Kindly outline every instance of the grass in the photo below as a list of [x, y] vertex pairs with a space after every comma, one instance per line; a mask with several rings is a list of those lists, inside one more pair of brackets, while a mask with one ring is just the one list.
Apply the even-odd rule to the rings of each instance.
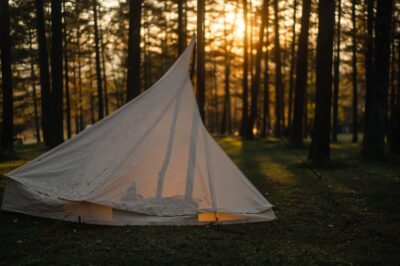
[[[234, 265], [253, 264], [274, 265], [383, 265], [400, 265], [400, 158], [390, 157], [384, 161], [376, 163], [363, 162], [359, 158], [359, 145], [349, 143], [346, 139], [332, 147], [332, 162], [324, 165], [313, 165], [300, 160], [293, 152], [275, 139], [243, 142], [235, 138], [224, 138], [218, 140], [224, 149], [275, 207], [278, 220], [266, 223], [220, 226], [191, 226], [181, 227], [163, 226], [159, 227], [149, 226], [115, 227], [85, 225], [63, 222], [56, 225], [45, 235], [43, 230], [54, 225], [55, 221], [0, 211], [0, 263], [9, 265], [46, 264], [120, 265], [131, 264], [207, 264]], [[4, 173], [35, 157], [43, 151], [40, 146], [20, 146], [17, 151], [18, 160], [0, 162], [0, 173]], [[307, 152], [306, 148], [295, 150], [302, 158], [306, 158]], [[318, 178], [309, 170], [310, 166], [316, 169], [323, 178]], [[4, 181], [0, 189], [0, 197], [4, 189]]]

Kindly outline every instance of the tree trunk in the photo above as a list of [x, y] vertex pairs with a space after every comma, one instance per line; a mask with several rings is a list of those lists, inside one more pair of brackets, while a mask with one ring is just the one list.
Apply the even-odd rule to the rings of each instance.
[[269, 28], [269, 21], [267, 18], [266, 23], [266, 25], [265, 29], [266, 33], [265, 48], [266, 46], [264, 57], [264, 66], [263, 93], [263, 119], [261, 136], [265, 138], [268, 135], [270, 126], [270, 114], [269, 110], [270, 106], [269, 103], [270, 99], [269, 92], [269, 54], [268, 50], [269, 40], [269, 36], [268, 32]]
[[393, 116], [392, 123], [392, 136], [391, 145], [390, 149], [392, 153], [400, 154], [400, 41], [398, 41], [398, 49], [397, 70], [397, 83], [396, 102], [392, 116]]
[[247, 0], [243, 0], [243, 9], [244, 31], [244, 35], [243, 44], [244, 42], [243, 51], [243, 55], [244, 59], [243, 64], [243, 78], [242, 82], [243, 87], [242, 98], [243, 103], [242, 104], [242, 115], [241, 132], [240, 132], [242, 137], [243, 137], [245, 136], [245, 132], [247, 132], [248, 122], [248, 62], [249, 64], [248, 57], [248, 28], [247, 9], [248, 7]]
[[289, 79], [289, 93], [288, 114], [288, 129], [290, 129], [290, 125], [292, 125], [293, 102], [294, 86], [294, 68], [296, 59], [295, 55], [296, 49], [296, 30], [297, 0], [293, 0], [293, 22], [292, 33], [291, 54], [290, 68]]
[[280, 137], [282, 133], [283, 109], [283, 92], [282, 73], [282, 69], [281, 54], [279, 36], [279, 17], [278, 4], [278, 0], [274, 0], [274, 24], [275, 34], [274, 38], [275, 50], [274, 48], [275, 56], [275, 64], [276, 68], [275, 79], [275, 91], [276, 89], [275, 96], [275, 133], [277, 137]]
[[98, 120], [101, 120], [104, 116], [104, 104], [103, 95], [102, 80], [102, 76], [100, 53], [100, 42], [99, 31], [97, 13], [97, 0], [92, 0], [92, 5], [94, 20], [94, 26], [95, 50], [96, 72], [97, 87], [98, 105]]
[[384, 156], [387, 113], [388, 97], [389, 75], [390, 49], [390, 44], [391, 24], [393, 9], [393, 0], [377, 1], [377, 11], [375, 25], [375, 33], [374, 54], [376, 55], [373, 66], [373, 77], [371, 89], [369, 97], [369, 109], [366, 115], [362, 153], [364, 159], [371, 160], [382, 159]]
[[253, 130], [254, 124], [258, 115], [258, 96], [260, 84], [261, 68], [262, 52], [264, 37], [264, 29], [269, 16], [268, 15], [268, 6], [269, 2], [268, 0], [264, 0], [263, 5], [261, 18], [261, 22], [259, 34], [259, 40], [257, 45], [257, 49], [255, 67], [255, 74], [251, 84], [251, 107], [249, 121], [249, 125], [246, 134], [246, 138], [250, 139], [254, 139]]
[[35, 57], [34, 59], [33, 44], [33, 39], [31, 31], [28, 31], [29, 35], [29, 45], [30, 57], [31, 61], [30, 64], [31, 72], [32, 92], [32, 96], [33, 102], [34, 112], [35, 130], [37, 143], [41, 142], [40, 121], [38, 111], [38, 104], [36, 88], [36, 84], [35, 69], [34, 63]]
[[352, 102], [353, 114], [352, 112], [353, 117], [353, 121], [352, 140], [353, 144], [358, 142], [358, 88], [357, 61], [357, 50], [356, 27], [356, 0], [352, 0], [352, 69], [353, 67], [352, 75], [353, 95]]
[[8, 0], [3, 0], [0, 4], [0, 22], [1, 20], [0, 34], [1, 65], [2, 83], [2, 91], [3, 103], [2, 118], [1, 147], [5, 150], [12, 150], [13, 148], [14, 131], [13, 114], [13, 90], [12, 81], [11, 58], [11, 48], [10, 25], [10, 16], [9, 5]]
[[330, 156], [330, 129], [331, 107], [332, 65], [333, 42], [335, 15], [335, 0], [320, 0], [319, 2], [318, 13], [319, 21], [317, 43], [316, 66], [316, 103], [313, 128], [312, 139], [309, 155], [309, 159], [314, 161], [323, 160], [328, 160]]
[[332, 142], [337, 142], [338, 126], [338, 117], [339, 95], [339, 87], [340, 65], [340, 56], [341, 34], [341, 21], [342, 13], [341, 0], [338, 0], [337, 13], [338, 11], [336, 30], [336, 53], [334, 61], [334, 78], [333, 101], [332, 130]]
[[185, 45], [186, 39], [185, 41], [184, 24], [184, 18], [183, 5], [184, 0], [178, 0], [178, 30], [177, 28], [178, 36], [178, 55], [179, 55], [184, 51]]
[[67, 139], [71, 138], [72, 134], [71, 121], [71, 108], [70, 97], [69, 76], [68, 55], [68, 48], [67, 27], [67, 20], [65, 4], [65, 0], [62, 1], [63, 9], [63, 21], [64, 19], [63, 27], [64, 55], [64, 60], [65, 86], [66, 108], [66, 113], [67, 135]]
[[51, 75], [52, 79], [51, 102], [51, 140], [50, 147], [52, 148], [60, 144], [64, 141], [63, 133], [63, 45], [61, 1], [57, 0], [51, 0], [51, 21], [52, 35], [51, 58]]
[[204, 123], [205, 120], [205, 60], [204, 37], [204, 30], [205, 8], [205, 0], [197, 0], [197, 74], [196, 78], [197, 86], [197, 98], [200, 114]]
[[295, 93], [294, 110], [293, 119], [290, 137], [290, 141], [292, 145], [297, 146], [301, 146], [303, 143], [304, 128], [303, 127], [303, 121], [305, 106], [305, 98], [307, 82], [308, 66], [308, 44], [309, 30], [311, 7], [311, 0], [303, 0], [302, 14], [301, 25], [301, 31], [299, 37], [297, 55], [296, 70]]
[[44, 12], [43, 7], [44, 5], [43, 0], [35, 0], [36, 8], [36, 26], [38, 42], [39, 54], [40, 83], [41, 89], [41, 119], [43, 135], [44, 142], [46, 147], [50, 147], [50, 120], [50, 82], [48, 54], [46, 38], [45, 23]]
[[140, 94], [141, 90], [140, 71], [141, 54], [140, 47], [141, 14], [142, 8], [142, 0], [129, 0], [129, 27], [128, 50], [128, 58], [127, 67], [128, 71], [127, 78], [127, 102], [128, 102]]
[[101, 52], [101, 56], [102, 70], [103, 68], [102, 74], [104, 86], [104, 101], [105, 111], [105, 115], [108, 116], [109, 112], [109, 103], [108, 90], [108, 86], [106, 70], [106, 46], [103, 40], [103, 32], [101, 26], [100, 29], [100, 40]]

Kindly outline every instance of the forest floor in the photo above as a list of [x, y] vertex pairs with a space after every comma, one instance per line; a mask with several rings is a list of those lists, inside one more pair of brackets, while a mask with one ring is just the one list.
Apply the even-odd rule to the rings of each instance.
[[[85, 225], [63, 222], [56, 225], [44, 236], [43, 229], [53, 226], [56, 221], [0, 211], [0, 264], [8, 265], [23, 264], [77, 264], [81, 265], [172, 264], [262, 265], [371, 265], [400, 265], [400, 158], [388, 156], [385, 161], [374, 163], [363, 162], [359, 157], [360, 145], [349, 143], [347, 136], [342, 136], [340, 144], [332, 144], [332, 162], [321, 165], [314, 165], [300, 160], [293, 151], [275, 139], [242, 142], [236, 138], [225, 138], [217, 140], [225, 150], [268, 200], [273, 204], [278, 219], [271, 222], [253, 224], [200, 226], [144, 226], [116, 227]], [[30, 160], [42, 152], [43, 148], [37, 145], [28, 145], [17, 148], [17, 159], [0, 162], [0, 173], [4, 173]], [[308, 145], [295, 151], [303, 158], [307, 157]], [[0, 200], [3, 193], [5, 184], [4, 179], [0, 183]], [[311, 172], [311, 166], [322, 176], [318, 177]]]

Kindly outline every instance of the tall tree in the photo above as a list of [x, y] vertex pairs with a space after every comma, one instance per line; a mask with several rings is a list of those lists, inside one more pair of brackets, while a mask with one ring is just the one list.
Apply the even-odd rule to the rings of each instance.
[[397, 71], [397, 91], [395, 94], [396, 96], [393, 95], [392, 97], [396, 97], [396, 100], [395, 107], [392, 114], [393, 117], [392, 122], [392, 136], [391, 145], [390, 149], [392, 153], [400, 154], [400, 40], [398, 40], [398, 46]]
[[297, 55], [296, 70], [295, 93], [294, 109], [294, 113], [290, 137], [290, 142], [295, 146], [301, 146], [303, 143], [304, 130], [303, 125], [304, 125], [303, 121], [305, 106], [305, 95], [307, 82], [308, 60], [308, 46], [309, 28], [310, 20], [311, 4], [311, 0], [303, 0], [301, 24], [301, 29], [299, 37]]
[[248, 67], [249, 63], [248, 52], [248, 17], [247, 19], [248, 11], [248, 5], [247, 0], [243, 0], [243, 18], [244, 22], [243, 53], [243, 75], [242, 84], [243, 88], [242, 97], [242, 116], [241, 131], [241, 135], [244, 137], [247, 130], [248, 124]]
[[266, 20], [266, 25], [265, 29], [266, 33], [265, 42], [264, 65], [263, 84], [263, 114], [262, 129], [261, 136], [265, 138], [268, 134], [270, 125], [270, 114], [269, 109], [270, 107], [269, 102], [270, 98], [269, 87], [269, 54], [268, 50], [269, 42], [269, 19]]
[[362, 152], [363, 158], [369, 160], [380, 159], [384, 157], [386, 125], [388, 100], [390, 49], [391, 24], [393, 9], [393, 0], [386, 0], [384, 1], [377, 1], [377, 10], [375, 22], [375, 31], [374, 54], [379, 56], [374, 57], [373, 70], [373, 77], [371, 89], [369, 93], [369, 99], [367, 99], [369, 106], [366, 112], [364, 134], [364, 138]]
[[289, 94], [288, 115], [288, 129], [289, 129], [292, 122], [293, 103], [294, 85], [294, 72], [296, 57], [295, 58], [296, 42], [296, 34], [297, 6], [297, 0], [293, 0], [293, 21], [292, 30], [291, 51], [290, 71], [289, 76]]
[[204, 123], [205, 117], [205, 55], [204, 32], [205, 8], [205, 0], [197, 0], [197, 70], [196, 74], [197, 74], [196, 78], [197, 90], [197, 98], [200, 114]]
[[72, 134], [71, 121], [71, 106], [70, 95], [69, 78], [69, 74], [68, 53], [68, 42], [67, 21], [67, 12], [65, 6], [65, 4], [66, 0], [62, 0], [63, 14], [63, 28], [64, 56], [64, 68], [65, 88], [66, 108], [66, 112], [65, 117], [66, 115], [67, 134], [67, 138], [71, 138]]
[[32, 86], [32, 96], [33, 102], [34, 112], [35, 130], [37, 143], [41, 143], [40, 122], [38, 111], [38, 102], [36, 88], [35, 64], [35, 58], [33, 48], [33, 37], [31, 31], [28, 32], [29, 37], [29, 41], [30, 63], [30, 71]]
[[51, 115], [50, 106], [50, 80], [48, 54], [46, 37], [45, 24], [44, 9], [44, 5], [43, 0], [35, 0], [36, 9], [36, 26], [38, 42], [39, 52], [39, 65], [40, 75], [41, 97], [41, 119], [43, 135], [44, 140], [46, 147], [50, 147], [50, 127], [51, 121], [50, 113]]
[[100, 53], [100, 44], [99, 29], [98, 25], [97, 4], [97, 0], [93, 0], [92, 2], [94, 25], [95, 50], [96, 72], [97, 87], [98, 105], [98, 120], [101, 120], [104, 116], [104, 106], [103, 93], [102, 80], [102, 76]]
[[261, 72], [261, 64], [262, 56], [263, 50], [262, 52], [264, 37], [264, 30], [266, 23], [268, 19], [268, 6], [269, 2], [268, 0], [264, 0], [262, 9], [261, 22], [259, 34], [259, 38], [257, 46], [256, 60], [255, 65], [255, 74], [251, 84], [251, 107], [249, 121], [249, 125], [246, 133], [246, 137], [250, 139], [254, 138], [253, 131], [254, 124], [258, 115], [258, 96], [260, 84]]
[[184, 0], [178, 0], [178, 31], [177, 29], [178, 35], [178, 55], [180, 55], [183, 51], [185, 47], [186, 43], [185, 33], [184, 26], [184, 12], [183, 8], [184, 4]]
[[13, 148], [14, 128], [13, 117], [14, 116], [13, 109], [13, 87], [12, 82], [11, 59], [11, 49], [10, 26], [10, 15], [9, 4], [8, 0], [3, 0], [0, 4], [0, 20], [1, 24], [0, 29], [0, 39], [1, 61], [2, 87], [3, 106], [2, 115], [2, 124], [1, 145], [3, 149], [8, 150], [12, 150]]
[[335, 0], [319, 0], [318, 15], [319, 21], [317, 43], [316, 66], [316, 102], [311, 146], [308, 158], [314, 161], [319, 160], [328, 160], [330, 156], [330, 128], [331, 106], [332, 64], [333, 46], [333, 42], [335, 15]]
[[352, 104], [353, 111], [352, 113], [353, 119], [352, 142], [354, 143], [358, 142], [358, 89], [357, 60], [357, 36], [356, 13], [356, 0], [352, 0], [352, 16], [351, 14], [352, 20], [352, 75], [352, 83], [353, 87]]
[[62, 28], [62, 22], [61, 1], [57, 0], [51, 0], [51, 24], [52, 34], [51, 57], [51, 76], [52, 80], [51, 101], [51, 128], [50, 147], [54, 147], [62, 143], [64, 139], [63, 133], [63, 51]]
[[142, 6], [142, 0], [129, 0], [129, 30], [128, 45], [127, 72], [127, 102], [128, 102], [140, 94], [141, 90], [140, 71], [141, 54], [140, 45], [141, 16]]
[[273, 4], [274, 10], [274, 42], [275, 48], [274, 46], [275, 67], [276, 71], [275, 76], [275, 132], [276, 136], [280, 137], [282, 132], [282, 123], [284, 118], [283, 115], [284, 111], [283, 110], [283, 88], [284, 90], [282, 79], [282, 70], [281, 53], [279, 36], [279, 11], [278, 0], [274, 0]]
[[338, 126], [338, 117], [339, 95], [339, 87], [340, 65], [340, 56], [341, 34], [341, 21], [342, 13], [341, 0], [338, 0], [337, 5], [337, 14], [336, 37], [336, 52], [334, 60], [334, 82], [332, 110], [333, 113], [332, 118], [332, 142], [337, 142]]

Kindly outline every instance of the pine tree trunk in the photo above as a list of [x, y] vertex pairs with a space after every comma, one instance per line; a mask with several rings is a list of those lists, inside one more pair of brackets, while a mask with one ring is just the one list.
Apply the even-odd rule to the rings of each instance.
[[364, 159], [371, 160], [381, 159], [384, 157], [386, 125], [387, 116], [388, 100], [389, 73], [390, 53], [390, 44], [391, 24], [393, 9], [393, 0], [377, 1], [377, 11], [375, 23], [375, 33], [374, 54], [376, 55], [373, 66], [373, 76], [371, 90], [369, 96], [369, 109], [366, 115], [362, 153]]
[[96, 72], [97, 87], [98, 107], [98, 120], [101, 120], [104, 116], [104, 101], [103, 96], [102, 79], [102, 75], [100, 53], [100, 44], [99, 29], [98, 25], [97, 8], [97, 0], [92, 0], [92, 5], [94, 20], [94, 26], [95, 50]]
[[393, 112], [392, 117], [393, 115], [392, 124], [392, 136], [391, 145], [390, 149], [392, 153], [400, 154], [400, 40], [398, 40], [398, 45], [397, 72], [397, 86], [396, 99], [396, 103]]
[[268, 0], [264, 0], [263, 5], [261, 18], [261, 22], [259, 34], [259, 40], [258, 40], [256, 57], [255, 66], [255, 74], [251, 84], [251, 107], [249, 120], [249, 124], [246, 135], [246, 138], [250, 139], [254, 138], [253, 132], [253, 128], [258, 114], [258, 96], [260, 84], [261, 72], [261, 64], [262, 56], [263, 50], [262, 52], [264, 37], [264, 30], [266, 23], [268, 19], [268, 6], [269, 2]]
[[68, 54], [68, 48], [67, 27], [67, 23], [66, 21], [67, 17], [66, 15], [65, 0], [63, 0], [62, 4], [63, 6], [63, 18], [64, 22], [63, 25], [63, 29], [64, 55], [64, 64], [65, 86], [66, 108], [66, 113], [67, 135], [67, 139], [71, 138], [72, 134], [71, 121], [71, 108], [70, 97], [69, 76]]
[[357, 48], [356, 29], [357, 25], [356, 24], [356, 0], [352, 0], [352, 69], [353, 67], [352, 74], [352, 82], [353, 88], [352, 103], [353, 113], [352, 111], [353, 119], [352, 142], [357, 144], [358, 140], [358, 88], [357, 61]]
[[270, 106], [269, 102], [270, 100], [269, 85], [269, 54], [268, 50], [269, 40], [269, 36], [268, 32], [269, 26], [269, 19], [265, 22], [267, 23], [265, 29], [266, 33], [265, 48], [266, 46], [264, 57], [264, 72], [263, 77], [264, 75], [263, 84], [263, 119], [261, 136], [265, 138], [268, 134], [269, 133], [270, 121], [270, 114], [269, 110]]
[[240, 132], [242, 137], [246, 136], [245, 135], [245, 132], [247, 132], [248, 122], [248, 63], [249, 65], [248, 56], [248, 28], [247, 9], [248, 7], [247, 0], [243, 0], [243, 9], [244, 31], [244, 35], [243, 44], [244, 42], [243, 51], [243, 55], [244, 59], [243, 64], [243, 77], [242, 84], [243, 88], [242, 97], [242, 117], [241, 128]]
[[106, 70], [106, 48], [105, 44], [103, 40], [103, 32], [101, 26], [100, 28], [100, 38], [101, 54], [102, 72], [103, 81], [104, 85], [104, 101], [105, 111], [105, 115], [108, 116], [109, 112], [109, 103], [108, 90], [108, 86]]
[[52, 80], [51, 101], [50, 105], [51, 107], [51, 140], [50, 147], [52, 148], [60, 144], [64, 141], [63, 130], [63, 45], [62, 22], [61, 1], [57, 0], [52, 0], [51, 3], [52, 40], [51, 53], [51, 76]]
[[127, 78], [127, 102], [128, 102], [140, 94], [141, 90], [140, 69], [141, 56], [140, 45], [141, 16], [142, 8], [142, 0], [129, 0], [129, 28], [128, 51], [128, 58], [127, 67], [128, 71]]
[[309, 159], [315, 161], [324, 160], [328, 160], [330, 156], [330, 142], [331, 108], [332, 63], [333, 42], [335, 15], [335, 0], [319, 0], [318, 13], [319, 21], [317, 43], [316, 66], [316, 102], [312, 137], [312, 141], [309, 154]]
[[12, 81], [11, 58], [11, 48], [10, 25], [10, 16], [9, 5], [8, 0], [3, 0], [0, 4], [0, 20], [1, 24], [0, 29], [0, 39], [1, 61], [2, 87], [3, 106], [2, 113], [1, 147], [5, 150], [12, 150], [13, 148], [14, 133], [13, 112], [13, 88]]
[[200, 113], [203, 123], [205, 120], [205, 59], [204, 36], [204, 30], [205, 8], [205, 4], [204, 0], [197, 0], [197, 70], [196, 74], [197, 74], [196, 78], [197, 86], [197, 99]]
[[311, 0], [303, 0], [302, 12], [301, 27], [301, 31], [299, 37], [297, 55], [296, 70], [295, 93], [294, 110], [293, 119], [290, 137], [290, 141], [292, 145], [297, 146], [301, 146], [303, 143], [303, 137], [304, 133], [303, 122], [307, 81], [308, 67], [308, 44], [309, 30], [311, 7]]
[[293, 22], [292, 33], [291, 54], [290, 68], [289, 79], [289, 93], [288, 114], [288, 122], [287, 124], [289, 131], [292, 124], [293, 103], [294, 85], [294, 70], [296, 58], [295, 56], [296, 48], [296, 33], [297, 5], [297, 0], [293, 0]]
[[275, 74], [275, 133], [277, 137], [280, 137], [282, 133], [283, 109], [283, 92], [282, 73], [282, 69], [281, 54], [279, 36], [279, 21], [278, 0], [274, 0], [274, 28], [275, 34], [274, 39], [275, 49], [274, 49], [276, 73]]
[[184, 19], [183, 4], [184, 0], [178, 0], [178, 30], [177, 28], [178, 36], [178, 55], [180, 55], [183, 51], [185, 47], [184, 28]]
[[40, 84], [41, 88], [41, 120], [43, 135], [44, 142], [46, 147], [50, 147], [51, 138], [50, 131], [50, 80], [48, 54], [46, 37], [45, 24], [44, 10], [43, 9], [44, 5], [43, 0], [35, 0], [36, 10], [36, 28], [38, 41], [39, 55]]
[[333, 110], [332, 121], [332, 142], [337, 142], [338, 126], [338, 117], [339, 95], [339, 87], [340, 65], [340, 56], [341, 34], [341, 21], [342, 13], [341, 0], [338, 0], [337, 13], [338, 11], [336, 30], [336, 54], [334, 60], [334, 78], [333, 101], [333, 105], [332, 112]]
[[35, 131], [36, 135], [36, 139], [37, 143], [41, 143], [41, 138], [40, 121], [38, 111], [38, 104], [36, 88], [35, 65], [34, 63], [35, 57], [34, 59], [33, 44], [33, 39], [31, 31], [29, 31], [29, 45], [30, 57], [31, 61], [30, 63], [31, 73], [32, 91], [32, 95], [34, 111]]

